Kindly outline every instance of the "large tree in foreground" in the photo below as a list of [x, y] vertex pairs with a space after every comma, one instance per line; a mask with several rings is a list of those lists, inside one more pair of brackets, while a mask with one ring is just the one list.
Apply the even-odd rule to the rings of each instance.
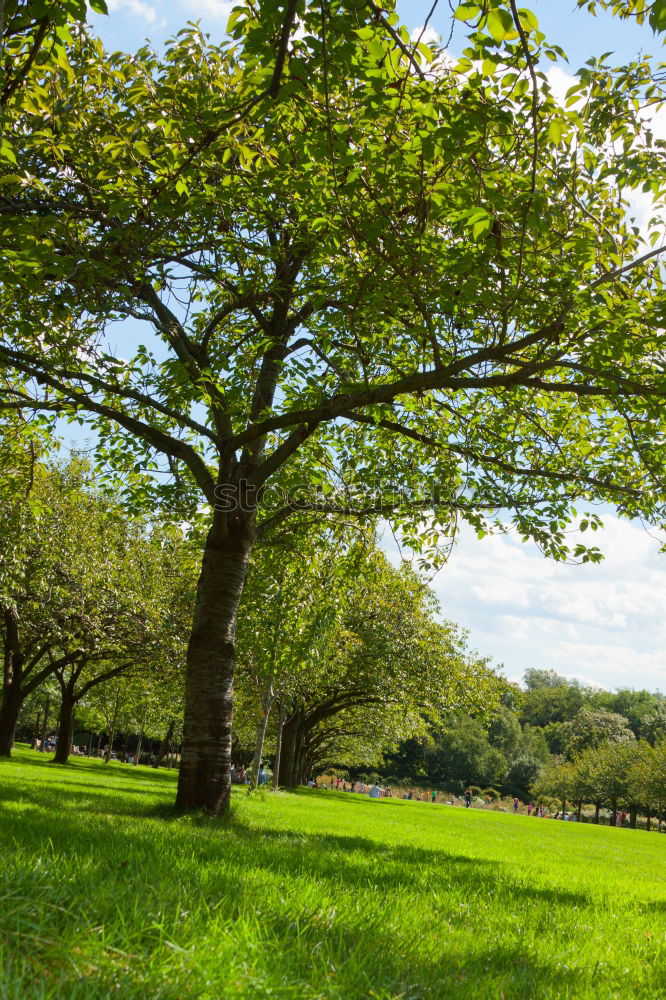
[[162, 58], [146, 48], [133, 57], [105, 55], [99, 43], [78, 35], [69, 54], [76, 75], [35, 68], [10, 108], [21, 147], [0, 199], [3, 244], [0, 360], [29, 383], [4, 395], [5, 407], [36, 408], [96, 422], [102, 458], [130, 470], [125, 482], [135, 499], [178, 503], [191, 515], [205, 503], [206, 537], [188, 657], [183, 753], [177, 800], [182, 807], [217, 809], [229, 800], [235, 620], [254, 539], [299, 511], [391, 515], [408, 542], [424, 546], [465, 517], [482, 533], [499, 513], [554, 556], [564, 557], [572, 504], [595, 499], [615, 502], [621, 512], [658, 519], [662, 513], [661, 447], [664, 347], [657, 246], [647, 250], [625, 217], [627, 192], [646, 185], [660, 196], [659, 162], [642, 109], [658, 97], [645, 63], [613, 71], [601, 62], [587, 67], [568, 109], [555, 102], [538, 61], [550, 51], [532, 15], [504, 2], [461, 8], [460, 15], [476, 18], [466, 55], [456, 66], [411, 41], [392, 13], [360, 0], [306, 2], [246, 6], [233, 14], [233, 44], [213, 47], [193, 28], [178, 37]]

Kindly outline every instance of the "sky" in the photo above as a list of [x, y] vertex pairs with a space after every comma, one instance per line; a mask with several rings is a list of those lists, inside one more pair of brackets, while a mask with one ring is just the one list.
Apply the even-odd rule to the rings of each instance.
[[[605, 528], [595, 540], [607, 558], [599, 565], [569, 566], [546, 560], [536, 548], [508, 535], [477, 540], [472, 531], [464, 531], [449, 560], [431, 584], [442, 602], [443, 616], [468, 628], [472, 647], [502, 665], [508, 678], [518, 681], [528, 667], [545, 667], [595, 686], [607, 688], [630, 687], [666, 691], [666, 554], [660, 554], [660, 541], [636, 522], [621, 521], [609, 509], [603, 512]], [[522, 0], [536, 15], [549, 40], [563, 47], [570, 62], [552, 67], [550, 77], [557, 94], [568, 89], [571, 74], [591, 56], [612, 50], [618, 62], [649, 52], [663, 58], [663, 51], [649, 28], [618, 20], [607, 14], [593, 15], [577, 10], [574, 0]], [[222, 39], [232, 3], [216, 0], [109, 0], [110, 17], [93, 16], [91, 21], [109, 49], [133, 50], [149, 38], [157, 47], [190, 20], [199, 20], [213, 40]], [[433, 0], [398, 0], [399, 15], [410, 30], [422, 27]], [[430, 23], [431, 37], [449, 38], [451, 18], [448, 0], [440, 0]], [[400, 560], [399, 551], [388, 530], [382, 543], [393, 560]], [[457, 55], [465, 43], [460, 31], [451, 39], [450, 51]], [[638, 198], [635, 207], [639, 217], [649, 214], [650, 204]], [[666, 139], [666, 115], [661, 114], [656, 131]]]

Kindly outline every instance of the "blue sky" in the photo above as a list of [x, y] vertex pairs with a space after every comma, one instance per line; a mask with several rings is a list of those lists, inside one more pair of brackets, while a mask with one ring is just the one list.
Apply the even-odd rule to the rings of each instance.
[[[568, 676], [607, 688], [624, 686], [666, 690], [666, 556], [658, 554], [660, 542], [637, 523], [621, 522], [608, 511], [604, 517], [606, 528], [598, 542], [607, 557], [601, 565], [563, 566], [544, 559], [536, 549], [508, 535], [479, 541], [469, 532], [464, 532], [448, 563], [432, 584], [442, 602], [444, 615], [470, 629], [472, 646], [503, 665], [508, 676], [517, 680], [528, 666], [551, 667]], [[549, 39], [565, 48], [570, 63], [551, 69], [553, 86], [565, 91], [575, 70], [594, 54], [613, 50], [618, 61], [632, 58], [640, 51], [660, 55], [660, 44], [648, 28], [576, 10], [573, 0], [522, 0], [536, 14]], [[219, 0], [109, 0], [110, 18], [94, 16], [92, 21], [108, 48], [132, 50], [149, 38], [157, 46], [189, 21], [199, 19], [214, 40], [223, 36], [227, 16], [233, 4]], [[432, 3], [419, 0], [399, 0], [399, 12], [409, 29], [421, 27]], [[451, 22], [447, 0], [441, 0], [430, 24], [436, 33], [448, 38]], [[385, 532], [384, 545], [394, 560], [401, 556], [389, 532]], [[459, 52], [464, 40], [459, 30], [451, 42], [452, 52]], [[666, 122], [662, 115], [658, 131], [666, 138]], [[650, 205], [638, 203], [636, 209], [647, 214]]]
[[[112, 16], [108, 18], [93, 16], [92, 20], [108, 46], [129, 49], [136, 47], [148, 36], [154, 43], [159, 43], [181, 28], [187, 20], [199, 20], [214, 39], [223, 35], [227, 17], [234, 4], [225, 0], [107, 0]], [[593, 54], [613, 50], [621, 56], [631, 56], [640, 50], [655, 52], [657, 43], [649, 29], [629, 22], [620, 22], [607, 14], [592, 15], [578, 10], [572, 0], [523, 0], [521, 6], [527, 6], [537, 14], [541, 26], [550, 40], [561, 45], [569, 56], [570, 68], [574, 70]], [[398, 10], [405, 24], [411, 28], [422, 25], [432, 4], [431, 0], [398, 0]], [[430, 24], [446, 38], [449, 34], [451, 18], [448, 0], [440, 0]]]

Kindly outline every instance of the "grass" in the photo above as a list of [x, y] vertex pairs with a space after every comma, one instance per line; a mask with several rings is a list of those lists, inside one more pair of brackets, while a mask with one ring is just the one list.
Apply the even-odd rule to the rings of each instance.
[[650, 998], [663, 996], [666, 979], [666, 836], [396, 800], [377, 801], [330, 791], [248, 796], [238, 791], [231, 820], [173, 816], [174, 773], [81, 760], [62, 768], [21, 749], [12, 761], [0, 763], [0, 1000], [264, 1000], [419, 1000], [429, 998]]

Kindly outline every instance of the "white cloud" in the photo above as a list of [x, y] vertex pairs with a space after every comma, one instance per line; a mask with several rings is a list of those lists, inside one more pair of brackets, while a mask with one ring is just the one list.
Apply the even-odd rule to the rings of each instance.
[[426, 44], [438, 44], [440, 41], [440, 33], [431, 26], [424, 27], [420, 26], [413, 29], [410, 36], [412, 43], [420, 42]]
[[548, 82], [552, 90], [553, 98], [559, 103], [564, 105], [567, 91], [574, 85], [579, 82], [577, 77], [568, 73], [558, 66], [551, 66], [548, 70], [546, 74]]
[[564, 673], [562, 676], [571, 681], [574, 680], [587, 687], [597, 687], [595, 688], [603, 687], [598, 681], [581, 674], [574, 674]]
[[[584, 536], [601, 548], [607, 558], [600, 564], [564, 565], [543, 558], [535, 546], [521, 543], [514, 534], [494, 536], [478, 541], [471, 530], [464, 531], [447, 564], [432, 583], [441, 601], [444, 615], [470, 629], [472, 645], [505, 665], [508, 676], [517, 676], [529, 666], [544, 666], [594, 685], [609, 688], [624, 686], [666, 689], [666, 558], [659, 554], [659, 539], [648, 534], [638, 522], [628, 522], [604, 513], [604, 530]], [[387, 534], [382, 545], [395, 558], [395, 550]]]
[[198, 17], [210, 17], [218, 19], [227, 20], [234, 6], [238, 5], [241, 0], [185, 0], [185, 5], [192, 13]]
[[117, 11], [123, 12], [142, 19], [151, 24], [157, 22], [157, 11], [155, 7], [140, 0], [108, 0], [108, 6], [110, 14]]

